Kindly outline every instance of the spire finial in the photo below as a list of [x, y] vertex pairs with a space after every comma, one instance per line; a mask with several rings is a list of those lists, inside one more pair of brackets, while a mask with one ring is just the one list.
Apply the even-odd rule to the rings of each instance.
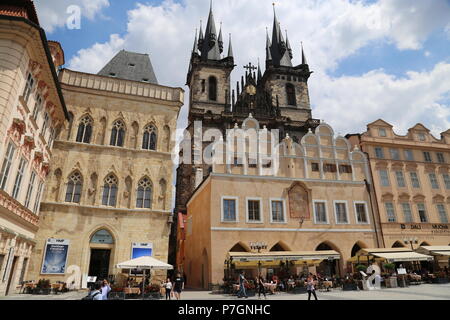
[[229, 44], [228, 53], [228, 57], [232, 57], [234, 56], [233, 51], [232, 44], [232, 40], [231, 33], [229, 33]]

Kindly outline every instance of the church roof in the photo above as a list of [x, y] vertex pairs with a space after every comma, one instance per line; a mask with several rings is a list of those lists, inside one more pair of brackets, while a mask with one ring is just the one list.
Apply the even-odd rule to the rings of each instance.
[[158, 84], [158, 83], [149, 55], [131, 52], [122, 50], [109, 62], [105, 66], [97, 75], [108, 76], [128, 80]]
[[20, 17], [28, 19], [34, 23], [39, 26], [39, 22], [35, 7], [33, 1], [29, 0], [2, 0], [0, 6], [0, 15], [4, 15]]

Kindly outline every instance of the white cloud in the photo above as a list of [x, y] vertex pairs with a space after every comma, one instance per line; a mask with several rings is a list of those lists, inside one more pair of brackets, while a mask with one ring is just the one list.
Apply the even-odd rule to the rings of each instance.
[[[343, 133], [364, 130], [367, 123], [379, 118], [386, 118], [403, 129], [423, 120], [427, 126], [443, 131], [449, 127], [449, 106], [439, 100], [450, 88], [448, 65], [439, 63], [432, 71], [417, 74], [411, 73], [398, 79], [379, 69], [360, 76], [333, 78], [326, 74], [338, 66], [341, 60], [350, 56], [362, 48], [373, 44], [387, 42], [392, 43], [400, 50], [419, 50], [429, 35], [436, 30], [444, 30], [450, 20], [450, 4], [445, 0], [416, 1], [412, 0], [383, 0], [373, 3], [363, 1], [343, 0], [320, 1], [316, 0], [284, 0], [277, 3], [277, 14], [283, 29], [288, 29], [290, 41], [294, 51], [294, 63], [300, 63], [300, 41], [304, 42], [308, 60], [315, 73], [310, 81], [311, 97], [315, 117], [325, 119]], [[128, 12], [127, 31], [122, 37], [113, 34], [107, 43], [96, 44], [89, 48], [80, 50], [69, 62], [69, 68], [96, 73], [117, 51], [124, 49], [150, 54], [160, 83], [175, 86], [184, 86], [195, 30], [202, 18], [205, 27], [210, 1], [186, 0], [180, 4], [170, 0], [165, 0], [160, 5], [140, 4]], [[259, 56], [263, 67], [265, 58], [265, 27], [271, 30], [273, 21], [272, 0], [225, 0], [214, 3], [214, 12], [217, 25], [222, 20], [224, 36], [232, 32], [236, 66], [233, 76], [236, 81], [243, 72], [242, 66], [252, 60], [254, 64]], [[187, 109], [187, 104], [182, 113], [184, 125]]]
[[110, 6], [109, 0], [37, 0], [35, 3], [41, 26], [49, 33], [54, 32], [56, 28], [63, 27], [66, 23], [69, 16], [67, 12], [67, 8], [72, 5], [76, 5], [80, 7], [82, 16], [86, 17], [87, 19], [92, 20], [100, 14], [102, 9]]

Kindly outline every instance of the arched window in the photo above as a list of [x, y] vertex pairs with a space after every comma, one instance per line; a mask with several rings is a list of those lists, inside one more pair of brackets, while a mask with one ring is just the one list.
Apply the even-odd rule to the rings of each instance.
[[80, 203], [82, 187], [82, 183], [83, 183], [81, 174], [78, 172], [74, 172], [69, 178], [69, 180], [67, 184], [67, 188], [66, 193], [65, 202], [74, 203]]
[[211, 76], [208, 81], [209, 91], [209, 100], [213, 101], [217, 101], [217, 80], [215, 77]]
[[139, 208], [143, 208], [150, 209], [152, 206], [152, 194], [153, 196], [152, 187], [152, 183], [149, 178], [144, 178], [139, 181], [137, 192], [137, 196], [136, 207]]
[[114, 174], [110, 174], [105, 178], [104, 185], [102, 200], [102, 204], [105, 206], [109, 206], [114, 207], [116, 206], [117, 199], [118, 185], [118, 181]]
[[112, 146], [123, 147], [125, 138], [125, 126], [122, 120], [116, 120], [113, 125], [113, 126], [111, 134], [111, 138], [110, 145]]
[[147, 150], [152, 150], [156, 151], [157, 145], [157, 130], [155, 126], [153, 125], [147, 125], [144, 130], [143, 143], [142, 149]]
[[296, 92], [295, 88], [293, 84], [288, 83], [287, 85], [286, 83], [286, 89], [287, 99], [288, 105], [292, 106], [296, 106], [297, 105], [296, 100]]
[[81, 120], [79, 124], [76, 140], [76, 142], [83, 143], [90, 143], [92, 135], [92, 127], [93, 121], [91, 117], [86, 115]]

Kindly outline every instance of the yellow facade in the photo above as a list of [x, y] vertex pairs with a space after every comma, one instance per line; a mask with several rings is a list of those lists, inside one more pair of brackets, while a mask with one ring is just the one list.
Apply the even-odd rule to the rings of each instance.
[[[59, 75], [72, 120], [61, 133], [55, 144], [54, 156], [50, 178], [41, 207], [42, 217], [39, 231], [36, 237], [36, 249], [32, 256], [29, 278], [35, 280], [43, 278], [58, 281], [75, 282], [74, 287], [85, 286], [86, 276], [94, 276], [89, 268], [97, 262], [92, 260], [93, 250], [107, 250], [104, 276], [116, 275], [121, 271], [116, 268], [117, 264], [131, 259], [132, 243], [151, 243], [153, 247], [153, 256], [162, 261], [167, 262], [171, 215], [173, 186], [173, 164], [171, 151], [175, 145], [174, 137], [178, 115], [183, 102], [184, 90], [152, 84], [63, 70]], [[46, 241], [51, 238], [70, 240], [65, 274], [51, 275], [41, 273]], [[111, 146], [112, 131], [117, 120], [122, 122], [125, 134], [123, 146]], [[143, 136], [150, 125], [155, 129], [157, 138], [155, 150], [143, 150]], [[144, 181], [151, 192], [150, 207], [138, 205], [137, 191]], [[81, 183], [81, 195], [78, 202], [69, 196], [68, 184], [75, 173]], [[104, 202], [104, 190], [111, 176], [114, 180], [117, 191], [116, 203]], [[80, 126], [88, 117], [92, 130], [90, 141], [85, 143], [77, 142]], [[100, 243], [93, 241], [93, 236], [99, 231], [106, 232], [112, 237], [112, 241]]]
[[450, 198], [450, 131], [442, 133], [440, 139], [436, 139], [427, 128], [420, 124], [410, 128], [405, 136], [396, 134], [392, 125], [382, 120], [378, 120], [368, 125], [368, 131], [359, 136], [354, 135], [350, 137], [351, 143], [360, 144], [362, 150], [368, 153], [380, 215], [384, 242], [387, 248], [404, 246], [410, 248], [412, 239], [412, 246], [414, 250], [421, 246], [445, 246], [450, 244], [450, 226], [449, 222]]
[[[263, 251], [301, 251], [334, 250], [340, 254], [340, 261], [335, 266], [335, 274], [342, 274], [351, 269], [347, 262], [357, 248], [380, 246], [380, 237], [376, 210], [371, 204], [371, 198], [366, 188], [365, 179], [370, 183], [369, 169], [365, 155], [357, 149], [352, 150], [348, 141], [342, 137], [335, 138], [333, 130], [323, 122], [317, 129], [315, 135], [310, 131], [297, 146], [288, 136], [280, 146], [280, 164], [278, 169], [268, 175], [263, 175], [261, 163], [254, 167], [245, 163], [241, 166], [214, 164], [213, 169], [206, 180], [200, 185], [188, 203], [188, 213], [185, 226], [186, 230], [185, 258], [181, 267], [186, 274], [189, 286], [195, 288], [206, 288], [211, 284], [223, 283], [225, 262], [229, 252], [234, 250], [251, 252], [251, 243], [259, 242], [268, 245]], [[231, 220], [226, 217], [225, 201], [234, 203], [235, 215]], [[254, 221], [255, 216], [251, 216], [251, 201], [259, 202], [259, 217]], [[358, 220], [356, 209], [358, 203], [365, 209], [365, 217]], [[343, 205], [338, 208], [345, 207], [345, 216], [336, 217], [336, 206], [339, 202]], [[250, 119], [243, 126], [251, 126], [261, 131], [255, 119]], [[273, 215], [277, 204], [282, 206], [282, 215]], [[344, 165], [350, 166], [351, 170], [337, 169]], [[325, 217], [317, 212], [325, 208]], [[298, 267], [291, 272], [302, 272], [302, 268]], [[308, 265], [310, 269], [316, 271], [316, 265]], [[337, 170], [327, 170], [330, 166], [336, 166]]]

